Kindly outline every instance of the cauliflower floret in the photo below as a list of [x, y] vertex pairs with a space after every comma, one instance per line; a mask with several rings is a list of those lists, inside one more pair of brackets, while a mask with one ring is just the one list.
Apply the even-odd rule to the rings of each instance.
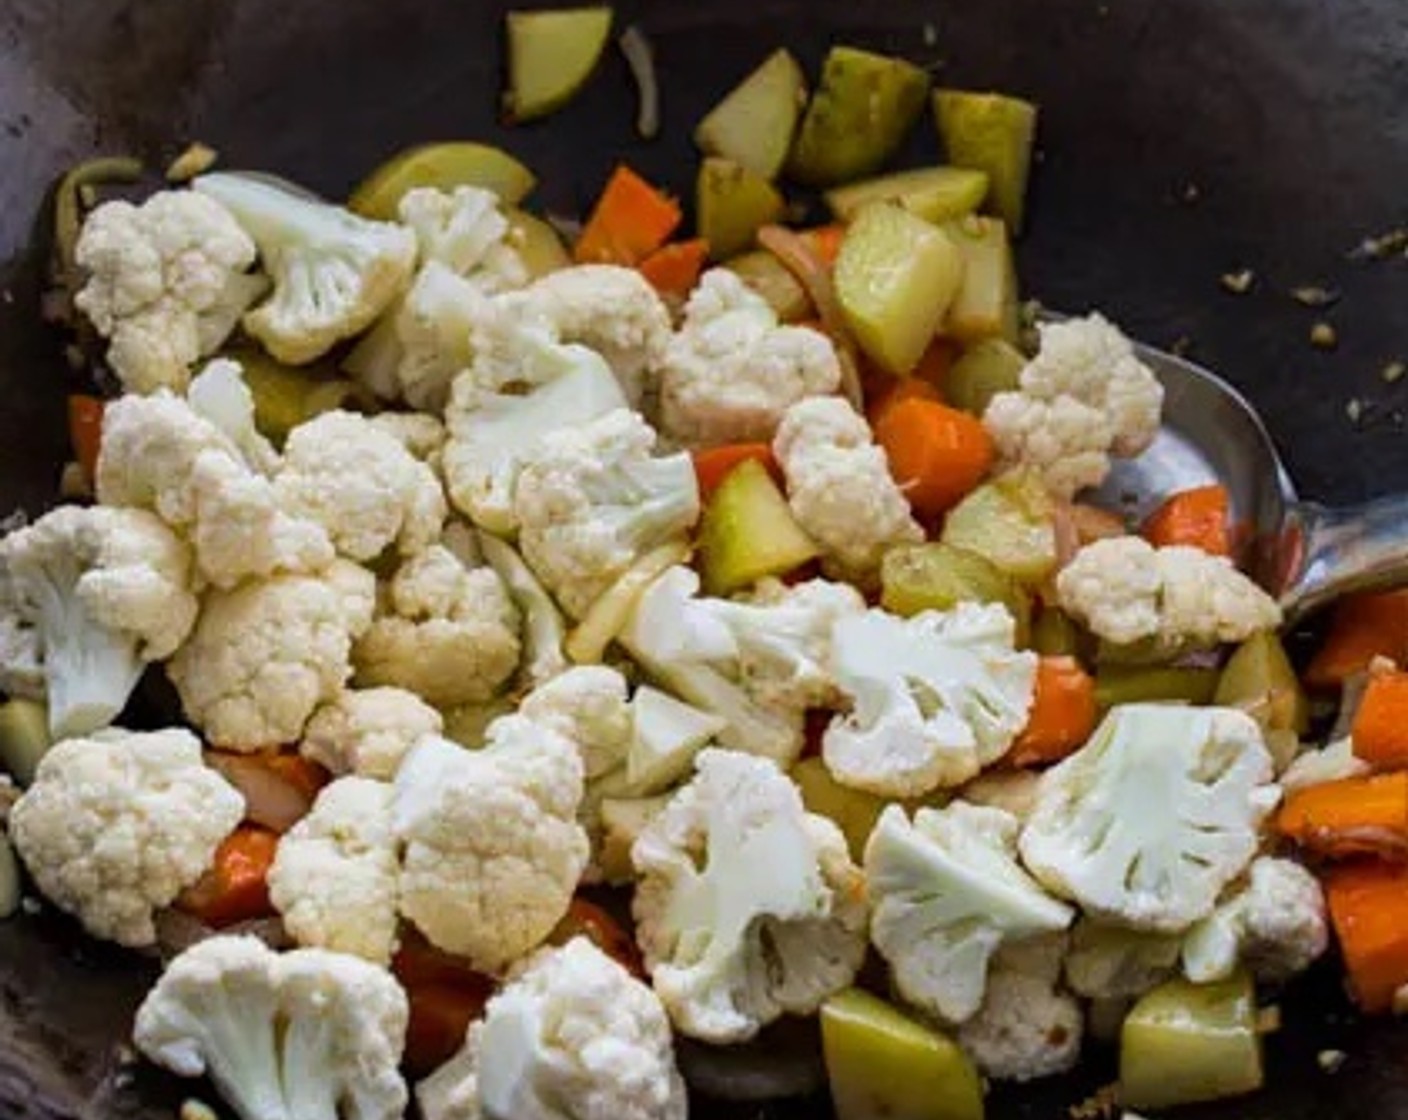
[[366, 220], [342, 208], [284, 188], [265, 179], [234, 173], [214, 172], [194, 179], [192, 189], [226, 207], [257, 245], [264, 268], [274, 281], [273, 296], [244, 316], [243, 327], [283, 363], [301, 364], [313, 361], [342, 340], [358, 334], [404, 291], [416, 262], [416, 235], [400, 225]]
[[281, 576], [208, 595], [191, 637], [169, 662], [166, 670], [180, 697], [187, 716], [215, 746], [257, 751], [273, 744], [297, 742], [318, 704], [336, 699], [351, 674], [351, 644], [370, 624], [376, 590], [372, 574], [346, 561], [335, 561], [320, 577]]
[[283, 918], [284, 926], [298, 944], [350, 954], [387, 966], [397, 943], [399, 855], [392, 823], [392, 785], [361, 777], [342, 777], [321, 790], [309, 813], [280, 838], [268, 877], [270, 899]]
[[1355, 754], [1352, 738], [1346, 737], [1328, 743], [1324, 748], [1309, 750], [1295, 759], [1280, 776], [1279, 784], [1284, 792], [1288, 794], [1300, 789], [1326, 782], [1365, 776], [1372, 772], [1372, 766]]
[[575, 428], [545, 435], [523, 465], [513, 497], [522, 557], [570, 615], [578, 619], [644, 552], [688, 532], [700, 515], [697, 477], [688, 453], [654, 458], [655, 433], [638, 413], [621, 408]]
[[273, 473], [278, 463], [277, 452], [256, 426], [254, 397], [244, 378], [243, 369], [237, 361], [222, 358], [209, 361], [192, 380], [187, 392], [187, 402], [196, 413], [215, 425], [237, 448], [245, 464], [258, 473], [267, 476]]
[[960, 1023], [972, 1017], [981, 1005], [992, 955], [1003, 943], [1066, 929], [1074, 915], [1069, 907], [1051, 898], [1016, 863], [1017, 820], [1006, 812], [954, 802], [943, 810], [919, 809], [911, 825], [901, 807], [891, 805], [881, 815], [865, 848], [865, 868], [872, 904], [871, 940], [890, 965], [899, 992], [908, 1002], [950, 1023]]
[[86, 218], [76, 246], [76, 262], [88, 275], [74, 302], [102, 336], [109, 339], [108, 362], [129, 392], [149, 393], [163, 387], [184, 392], [193, 363], [220, 348], [248, 306], [268, 288], [264, 277], [247, 273], [256, 256], [255, 244], [225, 208], [210, 198], [185, 190], [157, 192], [139, 206], [121, 200], [103, 203]]
[[349, 774], [386, 781], [391, 781], [410, 747], [424, 735], [441, 735], [445, 724], [442, 715], [413, 693], [400, 688], [386, 687], [341, 692], [332, 702], [318, 709], [308, 722], [299, 752], [337, 776]]
[[182, 1077], [208, 1076], [241, 1120], [401, 1120], [409, 1099], [399, 1068], [409, 1017], [407, 998], [389, 972], [353, 956], [316, 949], [303, 949], [279, 955], [255, 938], [223, 935], [204, 940], [173, 959], [137, 1011], [132, 1042], [148, 1059]]
[[997, 968], [989, 975], [984, 1006], [958, 1030], [958, 1042], [985, 1077], [1022, 1082], [1062, 1073], [1072, 1068], [1079, 1059], [1083, 1033], [1083, 1015], [1079, 1002], [1044, 978], [1013, 969]]
[[1143, 704], [1120, 706], [1111, 711], [1085, 746], [1042, 776], [1035, 806], [1019, 841], [1022, 857], [1029, 870], [1051, 891], [1073, 900], [1093, 916], [1152, 932], [1177, 933], [1210, 914], [1222, 889], [1239, 876], [1257, 852], [1260, 824], [1280, 798], [1272, 779], [1272, 764], [1257, 724], [1243, 712], [1226, 708], [1196, 708]]
[[799, 523], [824, 551], [823, 570], [834, 577], [861, 584], [874, 583], [884, 553], [896, 545], [921, 542], [925, 536], [901, 490], [891, 476], [884, 451], [873, 443], [868, 423], [842, 398], [820, 397], [801, 401], [786, 410], [773, 440], [773, 451], [785, 475], [788, 505]]
[[32, 785], [9, 810], [9, 835], [41, 892], [60, 909], [75, 915], [92, 935], [131, 947], [155, 943], [154, 913], [172, 903], [182, 890], [195, 883], [213, 862], [217, 847], [244, 817], [244, 798], [202, 760], [200, 741], [182, 728], [143, 733], [113, 729], [94, 739], [71, 738], [55, 745], [41, 759]]
[[274, 482], [279, 503], [293, 515], [322, 525], [338, 552], [356, 561], [371, 561], [394, 543], [404, 556], [419, 553], [439, 537], [447, 512], [444, 494], [433, 470], [361, 415], [335, 409], [294, 428], [285, 445], [282, 464]]
[[1005, 466], [1026, 466], [1037, 470], [1055, 494], [1068, 499], [1082, 488], [1100, 485], [1110, 470], [1109, 456], [1136, 457], [1152, 443], [1160, 426], [1163, 390], [1153, 373], [1137, 357], [1129, 340], [1097, 312], [1084, 318], [1040, 326], [1041, 340], [1039, 352], [1020, 373], [1020, 391], [996, 393], [982, 417]]
[[163, 390], [146, 397], [127, 395], [106, 406], [96, 477], [96, 493], [101, 504], [151, 510], [193, 544], [198, 574], [217, 588], [228, 589], [248, 578], [264, 578], [277, 573], [319, 572], [333, 560], [333, 548], [323, 528], [315, 523], [289, 515], [279, 507], [270, 481], [249, 468], [232, 440], [182, 400]]
[[472, 340], [477, 323], [494, 312], [489, 303], [489, 296], [469, 280], [433, 260], [422, 268], [395, 314], [394, 327], [398, 343], [395, 378], [398, 394], [414, 408], [435, 412], [444, 411], [455, 376], [471, 365], [474, 353]]
[[717, 734], [721, 743], [733, 749], [770, 758], [782, 765], [791, 765], [802, 751], [805, 709], [835, 700], [836, 688], [828, 667], [833, 627], [839, 619], [862, 612], [864, 603], [854, 588], [818, 580], [781, 592], [764, 590], [762, 602], [748, 603], [698, 598], [699, 576], [690, 568], [671, 567], [639, 598], [620, 640], [636, 661], [669, 690], [724, 722]]
[[1066, 982], [1074, 993], [1096, 1000], [1125, 1001], [1139, 997], [1173, 976], [1177, 969], [1182, 941], [1181, 936], [1143, 931], [1082, 918], [1074, 926], [1064, 968]]
[[1190, 931], [1183, 943], [1182, 956], [1184, 975], [1197, 984], [1229, 978], [1239, 963], [1245, 963], [1259, 981], [1274, 982], [1286, 980], [1307, 969], [1327, 948], [1328, 934], [1324, 896], [1317, 879], [1304, 867], [1291, 860], [1261, 857], [1252, 861], [1247, 884]]
[[572, 741], [580, 750], [586, 780], [593, 780], [623, 764], [633, 735], [633, 713], [630, 705], [626, 680], [616, 669], [602, 665], [575, 667], [532, 691], [519, 706], [520, 714]]
[[193, 630], [199, 604], [193, 591], [190, 550], [157, 516], [143, 510], [63, 506], [0, 540], [0, 563], [17, 623], [9, 624], [16, 634], [32, 626], [43, 670], [51, 730], [55, 737], [84, 734], [111, 723], [125, 706], [147, 664], [170, 657]]
[[864, 877], [851, 861], [844, 837], [830, 820], [805, 812], [798, 788], [769, 760], [727, 751], [706, 750], [697, 757], [697, 775], [642, 832], [631, 851], [640, 878], [633, 904], [639, 942], [655, 988], [679, 1031], [716, 1044], [744, 1041], [784, 1014], [811, 1015], [829, 995], [851, 984], [865, 953], [866, 911]]
[[664, 352], [659, 372], [661, 430], [688, 447], [772, 439], [787, 408], [804, 399], [836, 393], [842, 370], [834, 348], [824, 336], [812, 329], [781, 325], [774, 310], [732, 271], [720, 268], [706, 272], [687, 302], [683, 326]]
[[499, 576], [522, 617], [522, 648], [521, 679], [531, 687], [541, 685], [566, 671], [571, 664], [564, 650], [567, 628], [565, 618], [554, 600], [513, 547], [489, 533], [481, 531], [478, 535], [479, 548], [484, 560]]
[[398, 214], [402, 223], [414, 230], [422, 262], [439, 264], [460, 276], [471, 277], [480, 293], [491, 294], [523, 287], [530, 279], [525, 263], [509, 243], [510, 224], [500, 209], [500, 199], [494, 192], [473, 186], [459, 186], [450, 191], [417, 187], [403, 195], [398, 204]]
[[1191, 648], [1205, 648], [1224, 642], [1241, 642], [1258, 631], [1278, 628], [1282, 617], [1277, 603], [1224, 557], [1214, 556], [1190, 545], [1155, 548], [1136, 535], [1098, 540], [1082, 548], [1057, 576], [1057, 594], [1060, 607], [1089, 627], [1098, 637], [1117, 645], [1147, 643], [1152, 654], [1163, 658]]
[[444, 424], [434, 416], [421, 412], [382, 412], [370, 418], [370, 423], [379, 430], [394, 439], [414, 457], [435, 467], [448, 437]]
[[687, 1106], [684, 1083], [675, 1065], [669, 1021], [656, 995], [582, 936], [559, 948], [542, 950], [524, 963], [512, 981], [488, 1003], [483, 1019], [471, 1025], [463, 1049], [415, 1089], [424, 1120], [479, 1120], [486, 1117], [550, 1120], [686, 1120]]
[[441, 708], [483, 701], [495, 693], [512, 675], [519, 660], [518, 616], [502, 581], [490, 567], [469, 567], [445, 544], [436, 544], [401, 564], [385, 591], [379, 613], [355, 648], [358, 685], [389, 686], [405, 689]]
[[635, 269], [609, 265], [582, 265], [561, 269], [545, 275], [519, 293], [505, 298], [506, 314], [544, 324], [558, 342], [583, 345], [601, 355], [609, 365], [631, 407], [639, 407], [645, 394], [647, 373], [658, 365], [671, 339], [670, 312], [649, 282]]
[[851, 712], [832, 721], [823, 736], [823, 759], [830, 773], [841, 783], [889, 797], [919, 796], [937, 787], [962, 784], [1004, 754], [1026, 722], [1035, 691], [1037, 655], [1015, 649], [1015, 622], [1003, 605], [963, 603], [949, 612], [926, 611], [905, 620], [877, 609], [838, 620], [832, 634], [831, 670], [840, 689], [852, 702]]
[[583, 792], [583, 770], [576, 746], [561, 736], [521, 716], [511, 715], [493, 721], [482, 749], [469, 752], [441, 738], [422, 738], [397, 773], [394, 809], [396, 835], [405, 844], [400, 885], [400, 910], [439, 948], [464, 956], [478, 969], [496, 973], [543, 942], [565, 914], [588, 858], [588, 839], [576, 819]]
[[[442, 459], [450, 501], [484, 530], [505, 536], [517, 530], [514, 492], [523, 461], [550, 432], [573, 430], [626, 405], [626, 400], [606, 361], [586, 347], [557, 345], [544, 332], [515, 328], [508, 335], [514, 342], [501, 344], [502, 355], [477, 338], [475, 367], [455, 378], [446, 412], [449, 437]], [[523, 393], [505, 392], [514, 379], [509, 370], [519, 371], [529, 388]], [[506, 367], [502, 376], [488, 368], [495, 361]]]

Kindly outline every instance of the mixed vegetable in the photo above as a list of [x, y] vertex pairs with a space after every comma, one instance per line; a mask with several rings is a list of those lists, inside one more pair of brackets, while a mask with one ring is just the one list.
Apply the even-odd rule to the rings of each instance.
[[[1278, 605], [1236, 567], [1244, 543], [1220, 486], [1174, 493], [1139, 527], [1080, 498], [1157, 435], [1163, 390], [1124, 334], [1098, 313], [1025, 329], [1010, 240], [1022, 228], [1037, 109], [1011, 96], [943, 89], [908, 62], [838, 45], [814, 88], [787, 50], [769, 56], [701, 121], [693, 236], [678, 202], [623, 164], [571, 241], [522, 206], [535, 177], [508, 153], [469, 141], [415, 147], [378, 168], [341, 206], [266, 175], [205, 169], [138, 202], [97, 197], [141, 169], [109, 160], [71, 174], [58, 191], [58, 302], [114, 392], [71, 398], [75, 499], [0, 539], [0, 757], [14, 785], [7, 836], [36, 889], [95, 936], [169, 957], [135, 1021], [136, 1048], [179, 1076], [208, 1076], [241, 1120], [398, 1118], [414, 1095], [425, 1118], [678, 1118], [688, 1110], [675, 1042], [744, 1048], [785, 1016], [818, 1016], [832, 1103], [841, 1119], [978, 1120], [987, 1079], [1028, 1081], [1072, 1068], [1088, 1031], [1119, 1039], [1121, 1102], [1140, 1111], [1247, 1092], [1263, 1082], [1260, 1002], [1338, 943], [1353, 997], [1366, 1014], [1408, 1005], [1408, 590], [1345, 601], [1302, 673], [1280, 642]], [[523, 121], [555, 111], [589, 79], [612, 31], [608, 8], [510, 15], [510, 117]], [[185, 721], [146, 732], [121, 724], [144, 676], [174, 685]], [[895, 151], [930, 103], [949, 163], [886, 173]], [[794, 185], [822, 189], [829, 222], [789, 229]], [[0, 848], [0, 909], [15, 910], [21, 881], [10, 847]], [[1309, 745], [1314, 716], [1340, 707], [1327, 746]], [[650, 51], [637, 30], [623, 44], [644, 73]]]

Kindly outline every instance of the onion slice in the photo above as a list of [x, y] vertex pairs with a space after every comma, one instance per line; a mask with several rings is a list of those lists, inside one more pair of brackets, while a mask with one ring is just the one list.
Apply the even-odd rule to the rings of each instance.
[[632, 24], [619, 36], [618, 45], [630, 69], [637, 88], [638, 97], [637, 132], [644, 139], [654, 139], [660, 131], [660, 95], [652, 44], [638, 25]]
[[598, 664], [602, 662], [606, 649], [626, 628], [636, 604], [645, 590], [670, 568], [688, 561], [691, 549], [685, 541], [674, 541], [660, 546], [641, 557], [606, 591], [592, 603], [579, 624], [568, 636], [564, 648], [573, 663], [579, 665]]

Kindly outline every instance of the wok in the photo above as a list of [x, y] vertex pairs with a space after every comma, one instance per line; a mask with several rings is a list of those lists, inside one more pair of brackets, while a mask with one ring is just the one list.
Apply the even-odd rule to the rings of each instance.
[[[0, 509], [50, 502], [65, 452], [60, 341], [38, 321], [44, 193], [63, 168], [91, 154], [134, 151], [160, 163], [196, 137], [220, 148], [225, 165], [272, 169], [335, 197], [392, 150], [416, 141], [468, 136], [505, 144], [539, 173], [538, 204], [558, 212], [582, 211], [619, 157], [683, 191], [693, 170], [688, 127], [772, 46], [788, 44], [812, 67], [830, 41], [847, 41], [933, 63], [944, 82], [1010, 89], [1042, 104], [1042, 153], [1020, 268], [1029, 293], [1064, 311], [1103, 307], [1134, 336], [1164, 347], [1189, 339], [1195, 356], [1236, 383], [1261, 411], [1304, 495], [1330, 502], [1356, 501], [1408, 483], [1408, 443], [1401, 423], [1408, 387], [1383, 384], [1381, 366], [1408, 351], [1408, 263], [1347, 260], [1360, 239], [1408, 219], [1408, 7], [1399, 0], [927, 0], [858, 5], [852, 0], [626, 0], [617, 11], [641, 21], [658, 49], [666, 128], [653, 145], [635, 140], [631, 86], [615, 56], [578, 100], [544, 125], [505, 131], [495, 120], [501, 5], [473, 0], [0, 0]], [[145, 961], [87, 941], [47, 911], [0, 925], [0, 1114], [9, 1117], [169, 1117], [185, 1092], [149, 1069], [127, 1070], [118, 1043], [153, 969]], [[1328, 965], [1283, 995], [1284, 1028], [1269, 1041], [1268, 1089], [1257, 1097], [1186, 1113], [1211, 1118], [1408, 1117], [1408, 1027], [1355, 1020]], [[1058, 1117], [1111, 1075], [1099, 1056], [1076, 1077], [998, 1093], [989, 1115]], [[1330, 312], [1310, 313], [1285, 295], [1302, 283], [1337, 288], [1344, 297]], [[817, 1104], [721, 1107], [718, 1116], [824, 1115]], [[1314, 314], [1328, 314], [1342, 340], [1333, 355], [1311, 349], [1307, 337]], [[1236, 297], [1219, 289], [1220, 274], [1246, 266], [1258, 274], [1252, 293]], [[1321, 1072], [1315, 1056], [1327, 1048], [1349, 1055], [1338, 1075]], [[1350, 398], [1371, 402], [1356, 427], [1345, 416]]]

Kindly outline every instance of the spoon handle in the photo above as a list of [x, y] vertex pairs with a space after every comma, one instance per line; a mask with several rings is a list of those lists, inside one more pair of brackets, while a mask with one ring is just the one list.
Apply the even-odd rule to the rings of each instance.
[[1289, 621], [1346, 593], [1385, 587], [1398, 583], [1408, 583], [1408, 493], [1385, 496], [1356, 506], [1335, 509], [1308, 502], [1297, 503], [1289, 510], [1283, 538], [1283, 555], [1287, 557], [1279, 600]]

